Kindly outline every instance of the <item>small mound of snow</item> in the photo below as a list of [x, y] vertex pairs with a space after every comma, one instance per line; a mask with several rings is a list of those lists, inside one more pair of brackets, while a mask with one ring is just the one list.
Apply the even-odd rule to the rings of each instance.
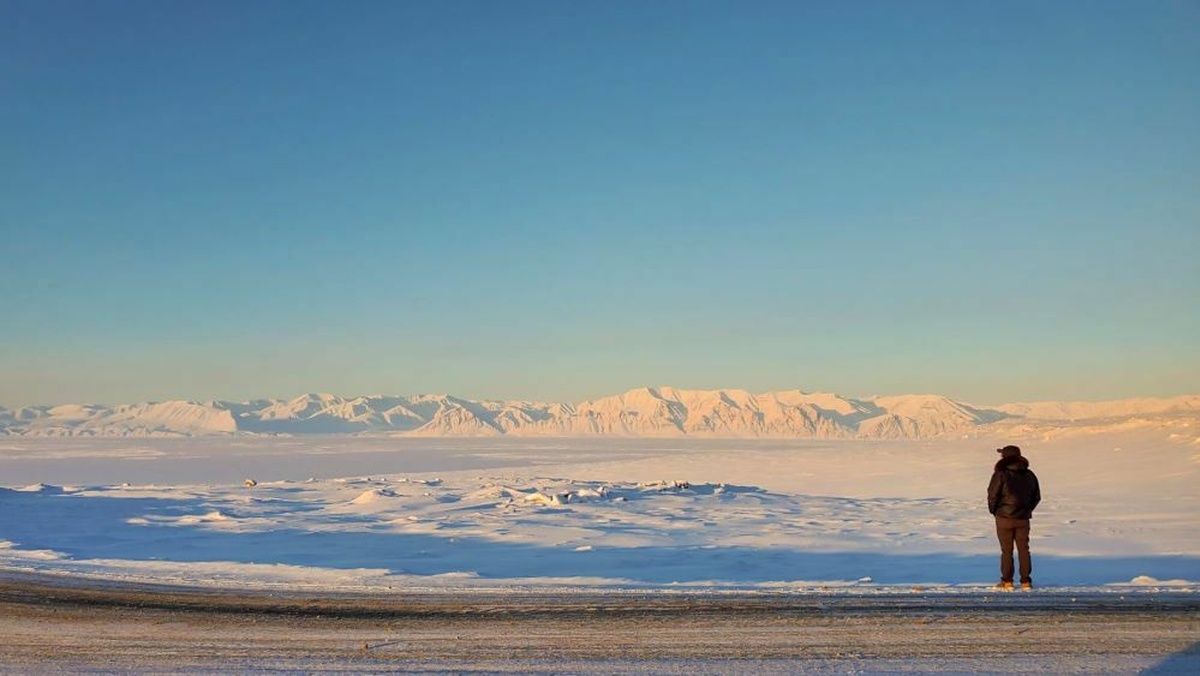
[[213, 510], [202, 515], [190, 515], [179, 518], [178, 522], [184, 524], [191, 524], [226, 521], [231, 520], [228, 516], [218, 510]]
[[451, 571], [449, 572], [431, 575], [430, 577], [434, 579], [465, 580], [471, 580], [479, 578], [480, 576], [477, 572], [469, 571]]
[[7, 557], [27, 560], [48, 561], [60, 560], [68, 557], [61, 553], [53, 550], [38, 549], [36, 550], [29, 550], [19, 549], [16, 543], [6, 540], [0, 540], [0, 555]]
[[396, 493], [390, 489], [384, 488], [378, 488], [365, 491], [351, 501], [354, 504], [368, 504], [391, 498], [397, 497]]
[[466, 495], [466, 499], [477, 500], [500, 499], [522, 500], [536, 492], [531, 489], [525, 490], [509, 486], [489, 483], [483, 486], [479, 489]]
[[566, 503], [570, 498], [570, 493], [548, 495], [541, 492], [534, 493], [525, 495], [522, 499], [526, 502], [545, 506], [560, 506]]
[[1133, 578], [1128, 584], [1140, 586], [1190, 586], [1196, 583], [1191, 581], [1182, 579], [1162, 580], [1149, 576], [1141, 575]]
[[607, 497], [608, 491], [606, 487], [602, 486], [598, 489], [586, 488], [581, 488], [571, 493], [571, 501], [577, 500], [584, 501], [596, 499], [603, 499]]
[[62, 493], [63, 489], [58, 486], [41, 483], [38, 483], [15, 489], [16, 491], [21, 492], [42, 493], [53, 494]]

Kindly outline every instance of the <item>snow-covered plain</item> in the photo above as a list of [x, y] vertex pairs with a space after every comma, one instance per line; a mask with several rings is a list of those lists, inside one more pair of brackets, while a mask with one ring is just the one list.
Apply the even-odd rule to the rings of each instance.
[[[175, 584], [328, 590], [526, 589], [789, 590], [959, 591], [992, 584], [997, 576], [997, 547], [983, 495], [1001, 439], [914, 441], [792, 441], [685, 439], [405, 439], [358, 437], [237, 437], [187, 439], [0, 439], [0, 568]], [[1141, 430], [1022, 442], [1046, 496], [1033, 521], [1034, 579], [1042, 587], [1200, 589], [1200, 447], [1177, 437]]]

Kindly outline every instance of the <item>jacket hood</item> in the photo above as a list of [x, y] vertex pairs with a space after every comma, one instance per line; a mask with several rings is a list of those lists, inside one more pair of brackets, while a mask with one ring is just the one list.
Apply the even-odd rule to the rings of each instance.
[[995, 464], [995, 471], [1007, 471], [1005, 470], [1018, 471], [1027, 470], [1029, 467], [1029, 462], [1024, 456], [1017, 456], [1008, 458], [1002, 458]]

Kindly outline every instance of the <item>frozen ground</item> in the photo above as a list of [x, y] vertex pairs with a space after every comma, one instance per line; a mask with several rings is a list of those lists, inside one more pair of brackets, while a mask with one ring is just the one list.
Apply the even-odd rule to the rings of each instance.
[[[0, 670], [197, 670], [370, 671], [377, 670], [622, 672], [833, 671], [906, 672], [1053, 671], [1194, 673], [1199, 667], [1200, 455], [1195, 445], [1147, 434], [1023, 442], [1046, 495], [1034, 521], [1035, 593], [996, 595], [988, 587], [996, 577], [995, 543], [983, 495], [1000, 440], [945, 442], [845, 442], [304, 438], [211, 438], [196, 440], [0, 440]], [[186, 604], [164, 601], [181, 590], [199, 596]], [[271, 611], [255, 605], [280, 598], [293, 605]], [[372, 602], [386, 605], [376, 614], [355, 611]], [[88, 593], [112, 593], [104, 601], [80, 601]]]
[[[596, 440], [405, 440], [327, 437], [311, 439], [245, 438], [165, 441], [0, 440], [0, 567], [187, 584], [389, 589], [555, 587], [788, 589], [988, 585], [997, 577], [994, 537], [983, 496], [998, 442], [817, 442]], [[1164, 439], [1105, 436], [1025, 446], [1046, 494], [1034, 522], [1035, 577], [1041, 587], [1107, 587], [1196, 588], [1200, 575], [1200, 455], [1194, 445]]]

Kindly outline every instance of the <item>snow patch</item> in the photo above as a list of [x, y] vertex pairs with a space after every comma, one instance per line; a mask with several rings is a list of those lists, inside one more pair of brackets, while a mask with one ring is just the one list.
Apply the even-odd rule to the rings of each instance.
[[1128, 584], [1136, 586], [1171, 587], [1188, 587], [1196, 585], [1197, 582], [1182, 579], [1160, 580], [1150, 576], [1140, 575], [1131, 579]]
[[358, 505], [373, 504], [386, 500], [398, 497], [396, 493], [392, 490], [387, 488], [375, 488], [363, 492], [353, 499], [351, 502]]
[[0, 540], [0, 562], [4, 559], [12, 559], [20, 561], [58, 561], [66, 559], [66, 555], [56, 551], [44, 549], [26, 549], [22, 548], [16, 543], [6, 540]]
[[19, 492], [30, 493], [55, 494], [60, 494], [64, 492], [62, 487], [58, 486], [41, 483], [34, 484], [14, 489], [12, 489]]
[[230, 517], [218, 510], [213, 510], [201, 515], [188, 515], [178, 518], [176, 523], [190, 525], [203, 523], [222, 522], [232, 520]]

